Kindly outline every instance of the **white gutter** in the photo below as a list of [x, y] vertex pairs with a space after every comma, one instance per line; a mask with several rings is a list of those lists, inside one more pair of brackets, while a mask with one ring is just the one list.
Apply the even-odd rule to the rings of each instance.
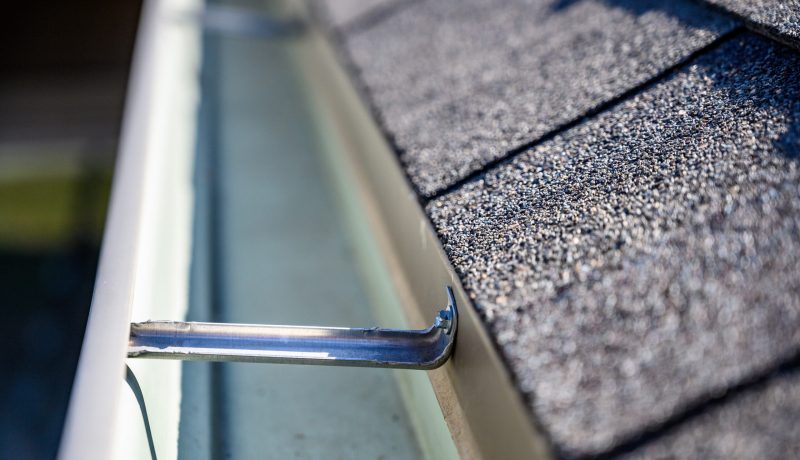
[[[125, 400], [131, 398], [125, 381], [125, 366], [131, 317], [148, 314], [147, 309], [160, 286], [169, 285], [171, 290], [160, 297], [173, 304], [168, 309], [178, 314], [185, 310], [187, 285], [185, 280], [159, 280], [159, 264], [166, 276], [186, 277], [188, 261], [191, 218], [190, 161], [193, 144], [185, 140], [194, 138], [193, 125], [177, 126], [174, 120], [195, 120], [196, 89], [186, 83], [186, 76], [196, 81], [197, 51], [192, 49], [193, 36], [199, 48], [198, 33], [188, 14], [199, 3], [195, 0], [146, 0], [143, 6], [128, 89], [121, 138], [92, 302], [58, 455], [58, 459], [109, 459], [119, 448], [117, 434], [124, 425]], [[167, 208], [174, 209], [169, 220], [160, 225], [170, 225], [165, 234], [155, 227]], [[135, 417], [131, 423], [142, 424], [141, 417]]]

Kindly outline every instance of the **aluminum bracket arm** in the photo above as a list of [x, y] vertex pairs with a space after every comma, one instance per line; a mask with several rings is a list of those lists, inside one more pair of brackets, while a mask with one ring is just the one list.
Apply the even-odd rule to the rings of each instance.
[[151, 321], [131, 324], [128, 357], [164, 359], [324, 365], [415, 369], [434, 369], [444, 364], [452, 353], [458, 322], [458, 313], [452, 290], [447, 287], [448, 306], [440, 311], [431, 326], [422, 330], [400, 330], [394, 329], [234, 324], [193, 322]]

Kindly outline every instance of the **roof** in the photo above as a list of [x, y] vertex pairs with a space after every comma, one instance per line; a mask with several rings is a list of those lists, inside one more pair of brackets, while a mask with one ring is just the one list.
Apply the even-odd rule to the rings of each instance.
[[800, 46], [800, 6], [797, 0], [706, 0], [710, 3], [719, 7], [724, 11], [733, 13], [750, 27], [769, 36], [774, 39], [796, 47]]
[[[417, 1], [385, 2], [334, 26], [340, 46], [438, 232], [445, 249], [538, 422], [558, 454], [565, 457], [608, 455], [748, 456], [748, 452], [779, 456], [800, 452], [800, 391], [795, 383], [800, 357], [800, 139], [800, 61], [798, 50], [800, 2], [714, 0], [714, 5], [685, 1]], [[338, 3], [330, 0], [326, 11], [336, 11]]]

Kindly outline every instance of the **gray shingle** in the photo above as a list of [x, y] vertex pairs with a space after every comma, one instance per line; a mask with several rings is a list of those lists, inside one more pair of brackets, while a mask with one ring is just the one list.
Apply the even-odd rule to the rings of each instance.
[[484, 177], [430, 203], [427, 207], [452, 262], [489, 325], [520, 386], [557, 447], [568, 454], [599, 453], [647, 426], [657, 425], [686, 406], [797, 353], [800, 342], [800, 170], [797, 159], [800, 149], [800, 60], [795, 53], [746, 33], [698, 59], [694, 64], [617, 107], [488, 172]]
[[438, 0], [415, 4], [362, 32], [348, 35], [344, 41], [385, 127], [403, 153], [402, 158], [413, 181], [423, 194], [429, 195], [504, 155], [508, 150], [532, 140], [658, 74], [714, 40], [720, 34], [733, 28], [733, 22], [694, 3], [645, 0], [574, 0], [534, 1]]
[[796, 47], [800, 47], [800, 0], [706, 0], [746, 18], [774, 37]]
[[682, 425], [662, 438], [624, 457], [631, 459], [639, 458], [646, 459], [672, 458], [691, 459], [779, 459], [800, 458], [800, 372], [796, 369], [772, 379], [730, 399]]

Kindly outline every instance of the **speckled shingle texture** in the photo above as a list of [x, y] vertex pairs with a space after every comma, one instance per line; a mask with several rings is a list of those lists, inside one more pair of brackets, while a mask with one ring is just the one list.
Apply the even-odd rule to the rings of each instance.
[[712, 3], [744, 17], [772, 36], [796, 47], [800, 47], [800, 0], [706, 0]]
[[800, 140], [800, 60], [795, 52], [746, 33], [723, 44], [672, 76], [618, 106], [486, 173], [483, 177], [431, 202], [427, 208], [452, 262], [487, 323], [538, 420], [564, 455], [600, 453], [748, 376], [761, 372], [797, 353], [800, 346]]
[[622, 457], [629, 459], [664, 459], [668, 458], [727, 459], [800, 459], [800, 371], [795, 369], [771, 379], [729, 399], [670, 431], [663, 437]]
[[697, 4], [684, 1], [624, 0], [556, 0], [552, 1], [438, 0], [416, 3], [372, 27], [344, 36], [344, 45], [360, 75], [360, 79], [388, 133], [393, 137], [410, 177], [424, 196], [433, 194], [518, 146], [533, 140], [671, 67], [733, 27], [732, 21]]

